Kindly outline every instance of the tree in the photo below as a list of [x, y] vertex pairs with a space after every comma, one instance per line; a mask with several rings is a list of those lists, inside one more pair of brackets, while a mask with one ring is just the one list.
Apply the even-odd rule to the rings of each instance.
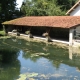
[[1, 3], [0, 5], [0, 14], [1, 12]]
[[58, 5], [62, 6], [61, 9], [64, 10], [69, 10], [76, 2], [77, 1], [79, 0], [56, 0]]
[[56, 15], [64, 15], [65, 14], [63, 10], [63, 12], [61, 11], [60, 6], [58, 6], [56, 5], [56, 1], [54, 0], [49, 0], [51, 1], [45, 0], [25, 0], [22, 5], [21, 7], [21, 11], [24, 15], [31, 16], [43, 16]]
[[7, 20], [10, 20], [16, 17], [14, 16], [18, 16], [15, 14], [20, 12], [19, 11], [16, 7], [17, 3], [16, 5], [16, 0], [5, 0], [5, 3], [4, 0], [0, 0], [0, 23]]
[[56, 2], [57, 1], [51, 0], [48, 2], [49, 4], [48, 8], [49, 6], [48, 11], [48, 15], [53, 16], [51, 15], [56, 16], [66, 15], [65, 14], [65, 9], [64, 11], [60, 9], [61, 7], [62, 6], [58, 6]]

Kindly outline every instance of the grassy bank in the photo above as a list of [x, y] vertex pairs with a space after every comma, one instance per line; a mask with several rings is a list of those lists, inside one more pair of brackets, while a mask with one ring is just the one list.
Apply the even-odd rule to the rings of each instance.
[[1, 30], [0, 31], [0, 36], [4, 36], [5, 35], [5, 31]]
[[7, 35], [6, 36], [5, 31], [1, 30], [0, 30], [0, 39], [6, 39], [11, 37]]

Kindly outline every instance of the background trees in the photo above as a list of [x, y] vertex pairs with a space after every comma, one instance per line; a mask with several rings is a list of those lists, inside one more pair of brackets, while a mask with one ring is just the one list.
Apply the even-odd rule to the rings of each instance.
[[72, 7], [75, 3], [75, 2], [79, 0], [24, 0], [22, 5], [20, 9], [20, 12], [16, 7], [17, 3], [16, 5], [16, 0], [5, 0], [5, 3], [4, 0], [0, 0], [0, 23], [2, 23], [4, 21], [10, 20], [21, 16], [22, 12], [23, 14], [23, 16], [58, 16], [65, 15], [66, 11]]
[[60, 5], [62, 10], [67, 10], [71, 8], [78, 0], [56, 0], [58, 5]]
[[[0, 0], [0, 23], [7, 20], [10, 20], [17, 17], [17, 16], [19, 16], [18, 12], [19, 13], [19, 10], [16, 7], [17, 4], [16, 4], [16, 0], [5, 0], [5, 1], [4, 0]], [[18, 14], [18, 15], [17, 14]]]
[[22, 11], [23, 15], [30, 16], [52, 16], [50, 15], [54, 16], [58, 16], [65, 15], [66, 11], [72, 7], [75, 3], [77, 0], [24, 0], [22, 5], [21, 8], [21, 13]]
[[[30, 16], [33, 15], [33, 16], [48, 16], [48, 15], [61, 15], [64, 11], [63, 12], [61, 11], [60, 6], [56, 6], [56, 4], [54, 0], [53, 1], [48, 1], [48, 0], [26, 0], [23, 3], [21, 7], [21, 11], [24, 15]], [[61, 13], [62, 12], [62, 13]], [[60, 14], [61, 13], [61, 14]]]
[[0, 30], [2, 27], [1, 22], [2, 24], [2, 22], [10, 20], [21, 16], [21, 14], [19, 10], [19, 9], [16, 8], [17, 4], [16, 5], [16, 0], [7, 0], [3, 1], [5, 0], [0, 0]]
[[58, 16], [65, 15], [66, 11], [72, 7], [75, 3], [77, 1], [79, 0], [24, 0], [20, 9], [20, 12], [16, 7], [17, 3], [16, 5], [16, 0], [5, 0], [5, 3], [4, 0], [0, 0], [0, 23], [4, 21], [10, 20], [21, 16], [21, 12], [22, 12], [24, 16]]

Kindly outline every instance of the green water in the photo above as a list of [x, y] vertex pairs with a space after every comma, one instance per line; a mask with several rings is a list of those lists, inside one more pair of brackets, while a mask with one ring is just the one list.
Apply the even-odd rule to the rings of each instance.
[[10, 39], [0, 39], [0, 80], [80, 80], [80, 56], [78, 52], [78, 54], [76, 53], [74, 54], [69, 52], [73, 52], [67, 49], [58, 48], [57, 46], [49, 45], [47, 45], [43, 43], [39, 42], [40, 43], [34, 42], [32, 42], [19, 39], [12, 38]]

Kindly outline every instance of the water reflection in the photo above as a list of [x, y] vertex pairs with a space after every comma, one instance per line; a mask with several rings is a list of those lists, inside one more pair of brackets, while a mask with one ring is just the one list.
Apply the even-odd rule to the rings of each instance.
[[[17, 50], [9, 47], [7, 45], [6, 48], [0, 46], [0, 80], [13, 80], [17, 78], [18, 78], [18, 76], [20, 73], [20, 65], [21, 67], [19, 60], [17, 58], [19, 55], [19, 53], [17, 53]], [[2, 46], [4, 46], [3, 44]]]
[[48, 80], [46, 79], [51, 80], [80, 80], [80, 58], [78, 49], [75, 50], [74, 48], [70, 47], [68, 51], [68, 49], [63, 49], [56, 46], [51, 45], [47, 45], [41, 42], [37, 43], [38, 42], [32, 42], [19, 39], [16, 39], [16, 41], [13, 41], [13, 39], [9, 39], [5, 40], [0, 40], [0, 80], [37, 80], [35, 79], [42, 80]]
[[[36, 76], [38, 77], [34, 77], [35, 80], [36, 78], [41, 80], [40, 78], [42, 78], [42, 80], [45, 80], [47, 79], [52, 80], [63, 80], [61, 79], [65, 80], [65, 79], [69, 80], [73, 80], [74, 79], [79, 80], [80, 79], [79, 75], [80, 76], [79, 72], [78, 71], [80, 67], [80, 65], [73, 61], [71, 60], [70, 62], [69, 55], [65, 57], [68, 57], [66, 59], [62, 57], [65, 55], [62, 55], [58, 57], [59, 56], [55, 54], [55, 55], [54, 57], [54, 52], [51, 56], [50, 54], [46, 55], [42, 54], [44, 55], [41, 54], [39, 57], [38, 53], [36, 57], [36, 55], [36, 53], [32, 53], [31, 54], [23, 52], [22, 57], [24, 57], [24, 59], [25, 57], [24, 62], [25, 60], [26, 59], [26, 63], [25, 63], [24, 67], [21, 68], [25, 70], [25, 71], [22, 70], [25, 76], [27, 76], [25, 75], [29, 73], [25, 73], [28, 72], [30, 73], [28, 74], [34, 73], [32, 72], [40, 73]], [[31, 57], [32, 55], [33, 54], [35, 55], [35, 56]], [[33, 60], [35, 57], [36, 61]], [[25, 53], [27, 55], [24, 56]], [[25, 56], [29, 56], [27, 58]]]
[[69, 47], [69, 57], [71, 60], [75, 58], [73, 57], [77, 58], [80, 58], [80, 47], [76, 47], [78, 46], [74, 47]]
[[[23, 56], [25, 59], [29, 59], [35, 62], [37, 62], [37, 60], [41, 58], [42, 57], [43, 57], [49, 60], [53, 65], [54, 66], [57, 68], [59, 68], [61, 62], [62, 64], [64, 61], [65, 59], [65, 61], [69, 60], [69, 57], [68, 50], [66, 50], [59, 48], [56, 46], [55, 47], [51, 45], [46, 46], [46, 45], [42, 43], [43, 44], [39, 43], [30, 43], [30, 50], [28, 46], [27, 50], [28, 49], [26, 52], [25, 50]], [[38, 47], [38, 45], [39, 45], [39, 46]]]

